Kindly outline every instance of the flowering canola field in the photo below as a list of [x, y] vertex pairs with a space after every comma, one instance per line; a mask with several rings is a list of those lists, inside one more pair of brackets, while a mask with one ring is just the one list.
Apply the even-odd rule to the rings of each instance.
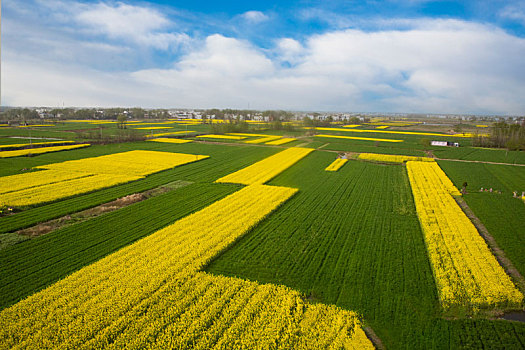
[[168, 136], [173, 135], [186, 134], [190, 133], [194, 133], [196, 131], [187, 130], [189, 131], [180, 131], [174, 132], [158, 133], [145, 135], [146, 138], [155, 137]]
[[[343, 131], [348, 132], [371, 133], [385, 133], [389, 134], [410, 135], [435, 136], [449, 137], [453, 136], [454, 137], [464, 137], [469, 138], [473, 136], [472, 134], [454, 134], [454, 135], [434, 133], [424, 132], [401, 131], [379, 130], [375, 129], [375, 130], [360, 129], [342, 128], [336, 128], [318, 127], [314, 129], [325, 131]], [[308, 129], [310, 128], [305, 128]]]
[[489, 308], [501, 306], [519, 306], [523, 299], [523, 295], [516, 287], [492, 254], [487, 245], [470, 220], [463, 212], [452, 196], [460, 194], [436, 162], [426, 162], [408, 161], [407, 169], [419, 219], [423, 230], [428, 251], [442, 306], [447, 309], [453, 306], [465, 306], [470, 307], [475, 311], [481, 308]]
[[217, 182], [228, 183], [236, 183], [248, 185], [253, 184], [262, 184], [268, 181], [313, 151], [313, 149], [292, 147], [285, 150], [231, 174], [225, 176], [215, 181]]
[[265, 144], [268, 145], [280, 145], [293, 141], [297, 140], [294, 138], [282, 138], [280, 139], [274, 140], [266, 142]]
[[401, 163], [409, 161], [417, 161], [434, 162], [435, 160], [429, 157], [421, 157], [401, 155], [376, 154], [376, 153], [362, 153], [358, 155], [358, 159], [375, 161], [384, 162]]
[[0, 149], [4, 149], [17, 148], [27, 147], [37, 145], [47, 145], [45, 146], [60, 144], [73, 143], [76, 141], [49, 141], [47, 142], [38, 142], [19, 144], [14, 144], [0, 145]]
[[192, 142], [192, 140], [181, 139], [171, 138], [153, 138], [146, 141], [152, 141], [156, 142], [169, 143], [181, 144], [188, 143]]
[[[308, 304], [299, 293], [282, 286], [264, 285], [239, 279], [211, 275], [200, 271], [210, 260], [296, 193], [297, 189], [262, 185], [257, 177], [249, 182], [254, 183], [175, 223], [78, 271], [51, 286], [0, 312], [0, 348], [27, 347], [37, 348], [52, 347], [83, 348], [194, 348], [199, 349], [222, 348], [297, 348], [374, 348], [362, 329], [355, 313], [320, 304]], [[274, 158], [289, 166], [310, 152], [296, 148], [293, 152], [295, 161], [291, 162], [289, 156]]]
[[[314, 136], [317, 137], [329, 138], [350, 139], [355, 140], [370, 141], [389, 142], [393, 142], [395, 143], [400, 142], [404, 142], [404, 140], [391, 139], [371, 138], [361, 137], [343, 136], [337, 135], [320, 134]], [[356, 130], [351, 130], [354, 131]]]
[[348, 163], [348, 159], [343, 159], [339, 158], [335, 160], [326, 168], [325, 167], [325, 171], [338, 171], [347, 161]]
[[207, 138], [224, 139], [241, 140], [247, 138], [243, 136], [226, 135], [216, 134], [207, 134], [205, 135], [200, 135], [196, 137], [199, 138]]
[[68, 150], [82, 148], [90, 146], [89, 144], [79, 144], [77, 145], [60, 146], [46, 147], [37, 148], [29, 149], [25, 149], [9, 151], [0, 151], [0, 158], [5, 158], [23, 156], [30, 155], [42, 154], [46, 153], [53, 152]]
[[281, 136], [269, 136], [265, 137], [257, 139], [244, 141], [245, 143], [254, 144], [265, 143], [275, 141], [281, 139]]
[[88, 192], [140, 179], [151, 174], [177, 166], [207, 158], [207, 156], [151, 151], [137, 151], [132, 151], [44, 165], [35, 168], [43, 170], [35, 172], [4, 177], [0, 188], [11, 189], [0, 194], [0, 205], [17, 206], [25, 206], [47, 202], [74, 195]]

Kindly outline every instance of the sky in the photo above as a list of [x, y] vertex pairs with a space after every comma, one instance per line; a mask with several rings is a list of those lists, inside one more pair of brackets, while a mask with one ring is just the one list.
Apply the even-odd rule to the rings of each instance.
[[525, 115], [525, 1], [454, 1], [398, 0], [326, 1], [316, 0], [282, 1], [204, 1], [20, 0], [3, 0], [2, 4], [1, 39], [1, 102], [3, 106], [197, 108], [278, 109], [302, 111], [431, 113]]

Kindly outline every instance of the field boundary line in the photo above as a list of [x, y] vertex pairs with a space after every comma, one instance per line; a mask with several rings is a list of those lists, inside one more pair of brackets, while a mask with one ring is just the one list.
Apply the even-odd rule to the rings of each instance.
[[365, 333], [367, 337], [372, 343], [376, 349], [380, 350], [384, 350], [386, 349], [384, 345], [381, 340], [370, 326], [364, 326], [363, 324], [362, 328]]
[[513, 264], [510, 259], [507, 258], [503, 250], [498, 245], [496, 241], [485, 226], [468, 205], [463, 197], [455, 197], [454, 198], [465, 214], [469, 218], [485, 241], [496, 258], [507, 274], [511, 277], [513, 281], [523, 294], [525, 291], [525, 279], [516, 268]]
[[453, 161], [460, 162], [477, 163], [492, 164], [497, 165], [501, 165], [518, 166], [525, 167], [525, 164], [508, 163], [494, 162], [485, 161], [467, 160], [456, 159], [438, 158], [433, 158], [436, 160], [440, 160]]

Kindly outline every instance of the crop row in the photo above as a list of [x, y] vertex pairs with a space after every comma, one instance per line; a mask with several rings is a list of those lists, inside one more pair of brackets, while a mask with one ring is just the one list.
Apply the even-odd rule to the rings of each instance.
[[451, 195], [451, 191], [457, 194], [457, 190], [450, 189], [454, 186], [435, 162], [407, 162], [407, 168], [418, 215], [424, 234], [425, 240], [437, 285], [442, 306], [446, 309], [455, 306], [465, 306], [475, 311], [481, 308], [519, 306], [523, 299], [523, 295], [519, 292], [503, 269], [498, 263], [485, 242], [469, 219], [464, 213]]

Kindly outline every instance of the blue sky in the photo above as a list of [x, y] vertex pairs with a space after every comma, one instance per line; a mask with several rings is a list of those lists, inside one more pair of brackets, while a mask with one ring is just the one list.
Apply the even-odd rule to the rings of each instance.
[[139, 1], [3, 0], [2, 5], [2, 104], [20, 106], [138, 106], [156, 108], [237, 108], [342, 111], [503, 114], [525, 115], [525, 1], [427, 1], [423, 0], [355, 1], [164, 1]]

